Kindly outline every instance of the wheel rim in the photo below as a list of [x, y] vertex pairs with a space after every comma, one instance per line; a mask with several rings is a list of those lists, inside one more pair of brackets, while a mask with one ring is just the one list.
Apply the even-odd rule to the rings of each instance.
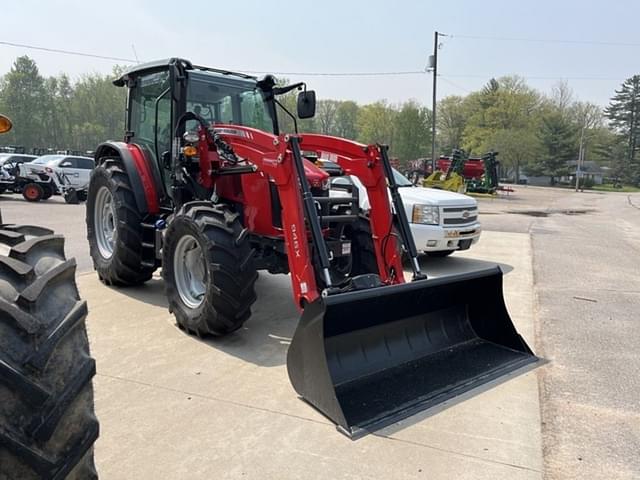
[[176, 246], [173, 262], [176, 286], [179, 295], [184, 304], [190, 308], [197, 308], [203, 303], [206, 290], [205, 273], [205, 260], [201, 247], [195, 238], [190, 235], [185, 235], [178, 242]]
[[30, 199], [34, 199], [38, 197], [38, 192], [36, 188], [37, 187], [29, 186], [28, 186], [25, 191], [25, 195]]
[[100, 254], [103, 258], [108, 259], [113, 255], [115, 241], [116, 223], [116, 217], [112, 193], [107, 187], [101, 187], [96, 196], [94, 211], [94, 220], [97, 244]]

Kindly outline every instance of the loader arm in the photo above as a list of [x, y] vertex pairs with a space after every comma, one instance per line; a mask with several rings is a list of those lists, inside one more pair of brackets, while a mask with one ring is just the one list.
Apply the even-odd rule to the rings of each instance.
[[281, 202], [284, 207], [282, 211], [282, 223], [294, 297], [299, 308], [316, 300], [319, 296], [307, 238], [303, 206], [291, 152], [287, 147], [287, 139], [285, 135], [276, 136], [250, 127], [215, 124], [215, 132], [232, 148], [236, 155], [257, 166], [259, 170], [270, 176], [276, 185]]
[[238, 156], [245, 159], [273, 178], [283, 205], [283, 224], [289, 268], [291, 272], [294, 295], [300, 307], [317, 299], [319, 295], [307, 239], [303, 199], [300, 194], [300, 181], [296, 172], [293, 148], [298, 148], [307, 151], [316, 151], [321, 158], [329, 157], [337, 162], [347, 174], [358, 177], [366, 188], [371, 207], [370, 224], [380, 279], [385, 284], [404, 283], [402, 262], [397, 243], [392, 213], [389, 201], [386, 178], [380, 153], [380, 147], [376, 145], [366, 145], [335, 137], [313, 134], [296, 135], [298, 142], [294, 147], [288, 134], [276, 136], [245, 126], [215, 124], [214, 130], [234, 151]]
[[398, 283], [403, 283], [401, 256], [397, 247], [397, 240], [394, 231], [393, 218], [388, 196], [387, 183], [378, 145], [366, 145], [337, 137], [315, 134], [301, 134], [300, 143], [303, 150], [316, 152], [319, 158], [330, 160], [339, 164], [346, 174], [356, 176], [366, 188], [371, 207], [370, 224], [379, 273], [382, 281], [389, 284]]

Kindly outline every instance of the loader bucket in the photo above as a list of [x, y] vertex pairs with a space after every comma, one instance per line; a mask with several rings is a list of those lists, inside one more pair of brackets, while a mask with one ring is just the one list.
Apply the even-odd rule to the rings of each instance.
[[337, 424], [337, 429], [354, 439], [451, 398], [539, 360], [516, 331], [506, 309], [502, 292], [502, 271], [496, 267], [488, 270], [332, 295], [320, 299], [305, 307], [288, 352], [287, 367], [292, 385], [301, 397]]

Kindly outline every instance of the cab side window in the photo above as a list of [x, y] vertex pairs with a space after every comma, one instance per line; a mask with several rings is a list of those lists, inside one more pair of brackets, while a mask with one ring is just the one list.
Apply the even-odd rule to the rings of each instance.
[[[130, 91], [130, 117], [129, 129], [133, 134], [132, 138], [134, 142], [147, 148], [154, 156], [162, 154], [170, 149], [171, 141], [171, 96], [167, 90], [169, 86], [169, 73], [165, 71], [141, 76], [136, 79], [136, 84]], [[157, 136], [157, 151], [156, 153], [156, 134]]]

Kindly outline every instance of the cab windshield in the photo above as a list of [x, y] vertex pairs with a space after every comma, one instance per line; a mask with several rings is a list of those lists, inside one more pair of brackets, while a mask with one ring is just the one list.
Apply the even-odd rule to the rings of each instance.
[[[187, 110], [202, 116], [207, 122], [242, 125], [273, 133], [274, 129], [274, 123], [268, 110], [261, 90], [257, 88], [254, 80], [222, 77], [201, 72], [191, 72], [187, 89]], [[190, 121], [186, 123], [189, 131], [197, 126], [195, 121]]]

